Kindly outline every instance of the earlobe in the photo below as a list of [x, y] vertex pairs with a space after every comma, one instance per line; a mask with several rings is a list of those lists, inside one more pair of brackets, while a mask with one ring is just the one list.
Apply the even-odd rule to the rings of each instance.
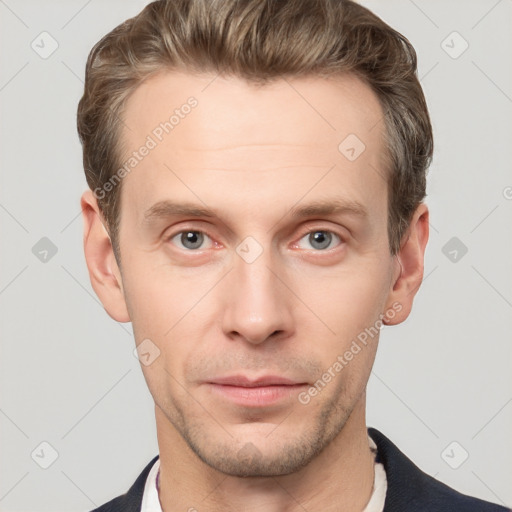
[[81, 197], [81, 206], [84, 225], [84, 234], [83, 238], [85, 258], [89, 273], [91, 284], [107, 313], [115, 320], [119, 322], [129, 322], [130, 320], [124, 295], [121, 273], [114, 255], [112, 244], [96, 199], [91, 190], [86, 190]]
[[420, 203], [412, 217], [409, 227], [405, 235], [399, 251], [395, 258], [397, 267], [387, 302], [387, 310], [392, 308], [392, 304], [400, 304], [400, 311], [393, 311], [393, 318], [387, 317], [382, 321], [387, 325], [395, 325], [404, 321], [410, 314], [414, 297], [422, 282], [424, 270], [424, 256], [429, 234], [429, 212], [426, 204]]

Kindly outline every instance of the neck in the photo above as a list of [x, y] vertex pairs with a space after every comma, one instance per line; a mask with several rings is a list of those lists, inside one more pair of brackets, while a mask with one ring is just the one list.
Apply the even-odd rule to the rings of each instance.
[[243, 510], [274, 512], [289, 512], [315, 510], [346, 512], [363, 511], [372, 493], [374, 474], [374, 461], [369, 446], [365, 420], [365, 396], [363, 395], [342, 430], [320, 454], [304, 468], [292, 474], [275, 477], [233, 477], [217, 471], [200, 460], [191, 450], [157, 405], [155, 409], [160, 459], [160, 489], [159, 496], [163, 512], [207, 510], [213, 512], [227, 512]]

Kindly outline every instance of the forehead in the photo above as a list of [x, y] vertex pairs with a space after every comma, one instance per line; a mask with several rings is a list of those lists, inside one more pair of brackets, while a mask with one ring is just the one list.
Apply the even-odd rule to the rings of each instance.
[[[205, 196], [217, 190], [225, 192], [254, 188], [252, 196], [270, 193], [260, 188], [263, 180], [275, 188], [290, 190], [290, 202], [314, 180], [333, 167], [337, 170], [315, 188], [324, 196], [332, 187], [343, 184], [354, 200], [368, 200], [378, 194], [385, 194], [384, 172], [383, 113], [377, 97], [369, 87], [356, 77], [348, 75], [330, 79], [316, 77], [281, 79], [263, 86], [251, 84], [240, 78], [177, 72], [165, 72], [152, 77], [139, 86], [127, 101], [123, 115], [124, 127], [121, 138], [123, 151], [122, 164], [132, 160], [133, 166], [125, 166], [129, 171], [123, 181], [123, 196], [129, 196], [131, 208], [141, 215], [147, 206], [165, 198], [166, 193], [180, 189], [194, 200], [192, 185]], [[152, 147], [142, 158], [133, 156], [143, 145]]]
[[[277, 141], [281, 144], [299, 144], [307, 146], [324, 141], [326, 147], [332, 148], [343, 134], [350, 131], [369, 143], [378, 138], [382, 126], [377, 126], [382, 118], [382, 110], [378, 99], [369, 86], [353, 75], [345, 75], [327, 79], [313, 76], [301, 78], [281, 78], [264, 85], [252, 84], [239, 77], [223, 77], [211, 74], [193, 74], [177, 72], [160, 72], [138, 86], [127, 101], [123, 117], [126, 124], [122, 139], [126, 142], [136, 143], [161, 123], [166, 121], [193, 96], [197, 101], [197, 108], [193, 108], [194, 127], [194, 147], [208, 150], [228, 147], [225, 135], [229, 133], [231, 145], [258, 144], [269, 144]], [[187, 138], [187, 123], [183, 123], [180, 116], [180, 122], [173, 127], [173, 136]]]

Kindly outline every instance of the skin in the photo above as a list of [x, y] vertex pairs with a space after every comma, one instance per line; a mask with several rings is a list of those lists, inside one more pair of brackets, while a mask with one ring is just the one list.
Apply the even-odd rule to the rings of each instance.
[[[120, 322], [132, 321], [137, 345], [148, 338], [161, 352], [150, 365], [140, 365], [154, 401], [161, 466], [160, 501], [165, 512], [190, 509], [214, 511], [362, 511], [371, 496], [374, 475], [365, 422], [365, 391], [377, 348], [378, 334], [305, 405], [298, 400], [299, 392], [310, 389], [362, 331], [392, 309], [395, 315], [384, 321], [389, 325], [401, 323], [409, 316], [414, 296], [422, 281], [425, 248], [428, 238], [428, 207], [423, 203], [416, 209], [398, 255], [390, 255], [387, 232], [387, 187], [385, 181], [382, 110], [374, 92], [355, 77], [282, 79], [262, 88], [237, 79], [165, 71], [140, 85], [126, 103], [122, 138], [125, 157], [142, 145], [154, 128], [193, 95], [199, 103], [122, 181], [120, 236], [121, 267], [117, 264], [96, 198], [89, 189], [81, 198], [84, 221], [84, 248], [92, 285], [110, 317]], [[234, 402], [205, 383], [217, 377], [242, 373], [252, 380], [271, 373], [305, 384], [274, 403], [254, 407]], [[345, 212], [297, 218], [290, 213], [294, 207], [336, 198], [360, 203], [367, 211], [366, 218]], [[216, 211], [215, 217], [168, 216], [144, 221], [144, 212], [163, 199], [190, 203]], [[367, 146], [358, 158], [350, 162], [337, 148], [349, 134], [355, 134]], [[258, 242], [262, 254], [249, 264], [236, 250], [248, 235]], [[321, 230], [319, 240], [311, 235]]]

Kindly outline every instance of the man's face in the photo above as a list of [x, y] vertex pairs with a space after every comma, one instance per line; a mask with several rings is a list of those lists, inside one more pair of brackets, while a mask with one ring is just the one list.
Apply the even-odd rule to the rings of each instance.
[[[197, 456], [216, 469], [232, 475], [275, 475], [293, 472], [314, 458], [342, 429], [353, 411], [364, 402], [364, 392], [375, 354], [378, 335], [370, 336], [357, 353], [352, 342], [391, 308], [390, 297], [396, 267], [387, 243], [387, 186], [385, 181], [382, 110], [374, 93], [353, 76], [330, 81], [317, 78], [278, 81], [261, 89], [239, 79], [169, 73], [151, 78], [131, 95], [124, 115], [123, 162], [151, 138], [156, 143], [123, 180], [119, 241], [122, 261], [122, 285], [137, 344], [149, 338], [150, 354], [161, 354], [142, 370], [157, 408], [159, 434], [180, 435]], [[170, 132], [155, 129], [193, 96], [198, 104], [184, 109]], [[338, 204], [339, 211], [297, 211], [319, 203]], [[171, 203], [213, 212], [197, 216], [168, 207]], [[310, 390], [326, 371], [333, 377], [314, 393]], [[353, 359], [343, 357], [352, 347]]]

